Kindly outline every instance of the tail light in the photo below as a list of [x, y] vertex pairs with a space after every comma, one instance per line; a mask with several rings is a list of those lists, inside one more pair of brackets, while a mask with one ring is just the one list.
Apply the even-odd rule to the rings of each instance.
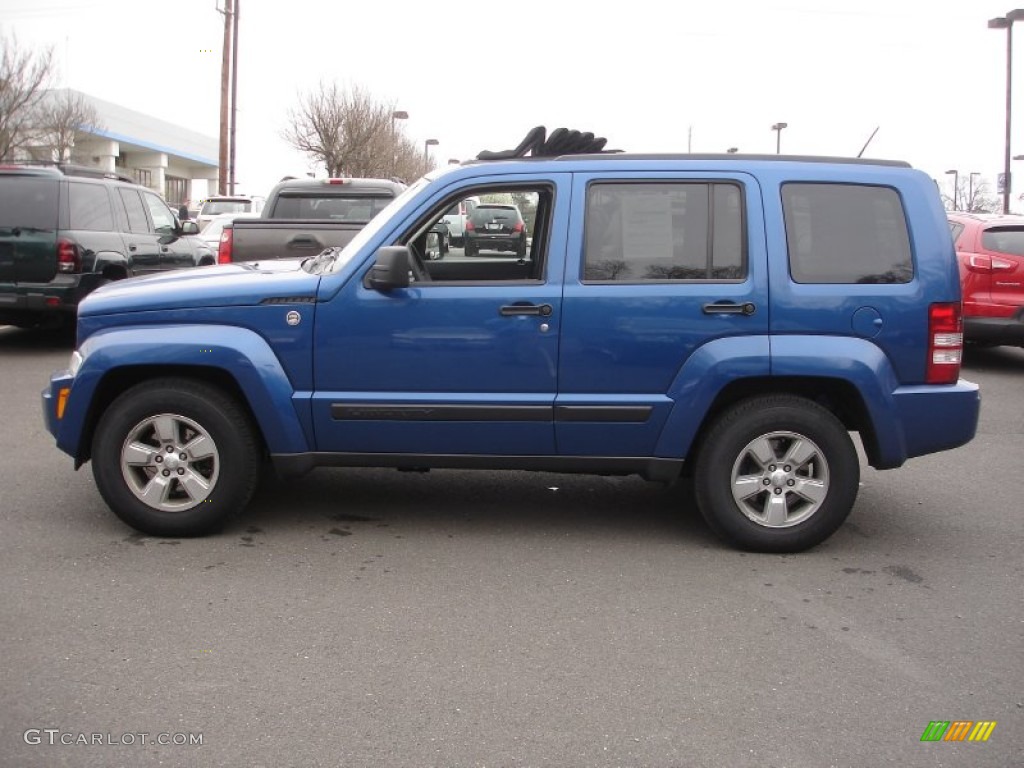
[[465, 230], [470, 231], [475, 231], [475, 227], [472, 221], [467, 221], [465, 224]]
[[518, 233], [518, 232], [522, 232], [524, 228], [524, 223], [522, 222], [518, 222], [514, 225], [513, 230], [513, 232]]
[[961, 306], [959, 302], [953, 303], [934, 303], [929, 306], [929, 336], [926, 381], [931, 384], [947, 384], [956, 383], [959, 377], [962, 357], [963, 341]]
[[81, 255], [78, 246], [70, 240], [60, 238], [57, 242], [57, 250], [58, 272], [63, 273], [76, 273], [81, 272]]
[[966, 259], [967, 269], [972, 272], [984, 274], [1013, 271], [1015, 267], [1014, 263], [1010, 261], [996, 257], [992, 257], [980, 255], [972, 255]]
[[222, 232], [218, 247], [217, 263], [221, 264], [228, 264], [233, 262], [233, 228], [225, 226]]

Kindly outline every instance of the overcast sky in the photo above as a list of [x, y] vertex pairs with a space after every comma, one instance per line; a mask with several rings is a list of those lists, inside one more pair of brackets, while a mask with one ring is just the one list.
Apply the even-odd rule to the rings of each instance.
[[[981, 173], [993, 188], [1003, 165], [1006, 31], [987, 29], [987, 20], [1014, 7], [989, 0], [736, 0], [729, 2], [606, 0], [602, 7], [580, 2], [543, 1], [435, 3], [428, 0], [377, 0], [373, 2], [240, 0], [237, 177], [240, 191], [264, 195], [281, 176], [315, 169], [279, 136], [299, 92], [316, 88], [319, 81], [362, 86], [378, 99], [410, 114], [403, 130], [416, 142], [437, 138], [432, 154], [439, 164], [514, 145], [534, 125], [569, 126], [608, 137], [610, 147], [634, 151], [686, 152], [690, 135], [694, 152], [775, 152], [774, 122], [788, 122], [781, 138], [783, 153], [856, 155], [875, 129], [880, 128], [864, 156], [905, 160], [947, 183], [946, 169]], [[31, 45], [52, 45], [59, 65], [56, 86], [68, 86], [213, 136], [218, 136], [222, 19], [213, 0], [0, 0], [0, 27]], [[1024, 30], [1018, 29], [1015, 124], [1013, 154], [1024, 151]], [[1014, 198], [1024, 190], [1024, 161], [1015, 164]]]

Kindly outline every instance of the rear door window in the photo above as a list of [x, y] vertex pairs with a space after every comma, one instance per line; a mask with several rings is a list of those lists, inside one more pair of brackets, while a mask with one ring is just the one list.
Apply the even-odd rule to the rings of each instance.
[[733, 183], [673, 182], [669, 183], [603, 183], [590, 185], [587, 192], [584, 280], [627, 282], [694, 280], [742, 280], [747, 274], [741, 189]]
[[781, 188], [791, 276], [796, 283], [839, 284], [878, 283], [907, 283], [913, 279], [913, 266], [906, 218], [898, 192], [888, 187], [853, 184], [821, 183], [788, 183]]
[[68, 183], [69, 225], [70, 230], [89, 231], [114, 231], [115, 229], [111, 204], [106, 186], [98, 184], [89, 184], [72, 181]]

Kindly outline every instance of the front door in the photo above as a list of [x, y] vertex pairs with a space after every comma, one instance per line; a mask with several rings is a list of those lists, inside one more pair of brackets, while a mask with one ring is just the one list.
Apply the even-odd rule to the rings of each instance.
[[453, 206], [473, 194], [516, 207], [522, 216], [526, 258], [514, 252], [487, 252], [471, 258], [454, 246], [442, 261], [423, 262], [428, 273], [409, 287], [384, 293], [366, 286], [363, 279], [374, 259], [369, 257], [339, 291], [333, 275], [324, 278], [316, 317], [314, 421], [318, 451], [384, 454], [485, 455], [554, 455], [553, 405], [556, 394], [565, 227], [551, 224], [568, 219], [568, 177], [556, 174], [514, 185], [478, 185], [425, 198], [408, 227], [381, 244], [406, 245], [423, 254], [430, 228]]

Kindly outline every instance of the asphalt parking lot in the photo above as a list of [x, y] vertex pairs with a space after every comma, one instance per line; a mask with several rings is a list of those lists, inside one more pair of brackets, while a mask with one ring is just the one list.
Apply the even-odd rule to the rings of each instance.
[[[680, 491], [635, 479], [460, 471], [320, 470], [288, 486], [267, 480], [249, 511], [217, 537], [168, 541], [143, 536], [122, 525], [99, 499], [88, 466], [77, 473], [43, 428], [38, 399], [50, 372], [65, 365], [72, 343], [59, 335], [0, 328], [0, 368], [3, 380], [0, 480], [0, 659], [0, 766], [728, 766], [1011, 766], [1024, 764], [1024, 521], [1020, 489], [1024, 456], [1024, 349], [968, 350], [964, 375], [982, 386], [983, 405], [978, 437], [963, 449], [913, 460], [899, 471], [863, 473], [860, 499], [848, 523], [826, 544], [802, 555], [776, 556], [737, 553], [717, 541]], [[930, 721], [996, 721], [987, 743], [921, 742]]]

